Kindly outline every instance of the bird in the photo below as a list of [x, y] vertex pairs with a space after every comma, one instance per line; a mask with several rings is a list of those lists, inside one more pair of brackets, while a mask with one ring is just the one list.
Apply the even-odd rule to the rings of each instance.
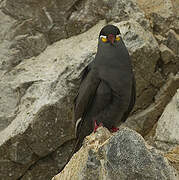
[[91, 133], [96, 131], [98, 127], [103, 126], [112, 132], [116, 132], [120, 124], [126, 120], [133, 108], [135, 104], [136, 98], [136, 87], [135, 78], [132, 67], [131, 59], [127, 49], [121, 36], [120, 30], [116, 25], [108, 24], [102, 28], [99, 34], [97, 52], [94, 60], [85, 67], [81, 74], [81, 79], [79, 88], [76, 96], [74, 100], [74, 120], [76, 125], [75, 129], [76, 139], [77, 140], [74, 152], [78, 151], [81, 146], [83, 141], [85, 137]]

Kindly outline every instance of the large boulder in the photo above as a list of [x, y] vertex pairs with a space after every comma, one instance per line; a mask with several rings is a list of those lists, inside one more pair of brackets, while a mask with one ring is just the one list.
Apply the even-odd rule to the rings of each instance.
[[[73, 99], [76, 93], [76, 87], [78, 83], [79, 75], [82, 70], [87, 63], [92, 60], [96, 49], [97, 38], [98, 34], [95, 32], [99, 32], [104, 23], [104, 20], [86, 33], [66, 40], [63, 40], [47, 48], [46, 51], [36, 58], [32, 58], [14, 67], [12, 71], [2, 76], [1, 81], [2, 86], [1, 95], [3, 99], [0, 107], [2, 110], [9, 107], [7, 114], [2, 115], [8, 117], [8, 112], [14, 112], [15, 117], [11, 123], [7, 126], [3, 125], [2, 128], [4, 128], [0, 133], [0, 179], [16, 179], [23, 175], [30, 166], [42, 158], [53, 152], [66, 142], [74, 137], [74, 123], [72, 120], [72, 107]], [[59, 160], [63, 164], [63, 158]]]
[[[2, 90], [0, 93], [3, 100], [0, 107], [3, 113], [1, 116], [3, 120], [1, 124], [0, 140], [1, 162], [0, 160], [2, 179], [7, 178], [10, 171], [11, 177], [17, 178], [23, 175], [32, 164], [42, 158], [54, 151], [67, 141], [74, 138], [74, 123], [72, 120], [72, 104], [79, 82], [79, 75], [83, 68], [93, 59], [96, 52], [98, 34], [100, 30], [104, 25], [106, 21], [102, 21], [85, 33], [57, 42], [50, 46], [40, 55], [23, 61], [1, 76], [1, 86]], [[148, 106], [152, 101], [158, 89], [164, 82], [162, 75], [155, 69], [159, 55], [159, 48], [157, 42], [151, 32], [144, 29], [136, 20], [130, 20], [114, 24], [120, 28], [123, 38], [132, 58], [137, 82], [137, 100], [136, 107], [134, 111], [138, 111]]]
[[176, 92], [179, 87], [179, 74], [173, 75], [174, 74], [170, 74], [170, 75], [164, 86], [161, 87], [154, 99], [154, 103], [150, 104], [151, 105], [144, 110], [138, 113], [133, 115], [127, 119], [125, 123], [122, 124], [122, 126], [128, 127], [140, 133], [141, 135], [146, 136], [151, 130], [157, 122], [160, 116], [164, 110], [166, 105], [170, 102], [172, 96], [174, 96]]
[[[102, 21], [85, 33], [65, 40], [62, 40], [48, 47], [42, 54], [35, 58], [31, 58], [20, 63], [9, 72], [6, 72], [1, 78], [1, 96], [3, 101], [1, 101], [2, 118], [0, 137], [0, 150], [2, 155], [0, 163], [1, 167], [1, 179], [7, 178], [7, 172], [11, 172], [11, 177], [17, 178], [23, 175], [32, 164], [42, 158], [54, 151], [64, 143], [74, 137], [74, 125], [72, 119], [72, 105], [73, 101], [79, 81], [79, 75], [82, 70], [94, 57], [96, 50], [98, 33], [106, 22]], [[157, 81], [154, 71], [159, 52], [157, 44], [154, 38], [150, 32], [144, 29], [135, 20], [131, 20], [115, 24], [120, 27], [125, 42], [130, 51], [136, 71], [138, 96], [146, 97], [146, 101], [142, 101], [146, 106], [149, 102], [147, 96], [149, 97], [145, 90], [148, 88], [154, 95], [156, 92], [155, 88], [151, 89], [150, 83], [155, 78], [155, 84], [160, 86], [161, 82], [161, 76]], [[140, 100], [137, 104], [138, 109], [144, 108], [144, 104], [140, 105]], [[147, 71], [149, 76], [140, 75]], [[145, 52], [146, 57], [142, 56]], [[150, 58], [150, 63], [147, 59]], [[17, 168], [13, 169], [12, 166]]]
[[0, 36], [1, 34], [0, 41], [4, 36], [3, 32], [8, 38], [8, 42], [4, 42], [0, 47], [4, 49], [1, 54], [4, 54], [3, 58], [0, 59], [0, 69], [6, 70], [10, 71], [15, 66], [25, 59], [38, 55], [45, 50], [48, 45], [61, 39], [70, 37], [84, 32], [96, 24], [99, 20], [106, 19], [108, 22], [115, 19], [118, 22], [122, 20], [129, 20], [131, 17], [141, 24], [145, 29], [149, 29], [149, 22], [145, 18], [143, 11], [139, 9], [139, 8], [135, 1], [131, 0], [124, 1], [118, 0], [111, 1], [109, 2], [105, 0], [67, 0], [56, 1], [44, 0], [24, 0], [5, 0], [0, 2], [0, 15], [2, 20], [0, 24]]
[[136, 0], [139, 6], [143, 9], [145, 13], [147, 18], [150, 19], [151, 25], [155, 33], [164, 34], [170, 29], [173, 29], [177, 31], [179, 30], [179, 2], [176, 0], [159, 0], [155, 1], [151, 0]]
[[[138, 6], [134, 0], [116, 0], [112, 1], [100, 0], [74, 0], [66, 1], [24, 0], [4, 0], [0, 2], [0, 117], [0, 179], [17, 179], [21, 177], [25, 179], [43, 179], [43, 174], [49, 179], [60, 170], [67, 158], [71, 150], [71, 141], [74, 137], [74, 123], [72, 120], [72, 105], [79, 83], [79, 75], [83, 68], [94, 58], [96, 51], [98, 34], [100, 30], [106, 23], [105, 21], [99, 22], [100, 19], [104, 19], [120, 27], [123, 38], [132, 58], [137, 82], [137, 101], [133, 114], [137, 113], [142, 110], [145, 110], [134, 116], [127, 125], [138, 128], [139, 132], [144, 135], [151, 130], [166, 105], [171, 98], [167, 90], [176, 90], [178, 81], [177, 76], [169, 80], [172, 87], [162, 92], [158, 102], [155, 97], [160, 87], [165, 83], [170, 72], [177, 73], [179, 65], [178, 56], [178, 32], [176, 28], [169, 29], [167, 33], [161, 36], [152, 34], [149, 22], [145, 17], [144, 13]], [[62, 157], [62, 149], [66, 149], [66, 154]], [[51, 172], [48, 173], [48, 164], [51, 164]], [[71, 37], [87, 30], [87, 32], [77, 36]], [[51, 45], [50, 44], [64, 38], [67, 38]], [[88, 30], [91, 26], [95, 26], [92, 29]], [[167, 83], [164, 87], [168, 87]]]
[[118, 131], [115, 135], [111, 135], [108, 130], [103, 128], [99, 128], [97, 133], [93, 133], [87, 137], [85, 142], [83, 146], [72, 158], [63, 171], [51, 180], [86, 180], [84, 179], [93, 180], [105, 180], [103, 179], [112, 180], [116, 179], [119, 180], [134, 180], [132, 179], [141, 180], [147, 180], [145, 179], [153, 180], [157, 179], [168, 180], [177, 180], [179, 177], [177, 174], [175, 169], [171, 167], [167, 159], [160, 154], [153, 148], [147, 145], [142, 137], [134, 131], [127, 128], [122, 129]]
[[174, 96], [171, 101], [166, 107], [164, 111], [159, 119], [157, 123], [157, 126], [155, 131], [154, 142], [158, 149], [164, 150], [166, 151], [177, 146], [179, 146], [179, 106], [179, 88], [177, 92]]

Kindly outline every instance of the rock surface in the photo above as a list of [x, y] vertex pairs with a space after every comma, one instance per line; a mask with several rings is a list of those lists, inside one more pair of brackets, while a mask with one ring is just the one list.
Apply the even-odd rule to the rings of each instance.
[[[132, 58], [135, 73], [137, 81], [137, 101], [133, 113], [134, 115], [127, 121], [125, 125], [136, 130], [145, 136], [156, 126], [156, 123], [171, 98], [179, 87], [178, 77], [177, 73], [179, 68], [179, 37], [177, 1], [173, 0], [145, 1], [147, 0], [115, 0], [111, 1], [101, 0], [68, 0], [54, 1], [36, 0], [26, 1], [4, 0], [0, 2], [0, 179], [4, 180], [13, 179], [44, 179], [44, 174], [48, 180], [59, 171], [70, 154], [74, 135], [74, 125], [72, 119], [72, 103], [78, 87], [79, 81], [79, 75], [82, 70], [94, 57], [96, 51], [98, 34], [103, 25], [107, 22], [114, 23], [120, 27], [123, 38]], [[61, 152], [64, 148], [66, 153], [63, 156]], [[58, 42], [57, 41], [64, 38], [68, 38]], [[175, 75], [170, 76], [171, 72]], [[155, 6], [157, 9], [151, 8]], [[102, 19], [106, 20], [98, 22]], [[155, 5], [159, 2], [158, 6]]]
[[149, 179], [150, 180], [158, 179], [167, 180], [177, 180], [179, 177], [178, 177], [175, 169], [169, 165], [168, 161], [153, 148], [149, 147], [141, 136], [134, 131], [130, 130], [126, 128], [120, 130], [114, 135], [109, 134], [108, 130], [103, 128], [99, 128], [97, 133], [89, 135], [86, 141], [82, 148], [73, 156], [71, 160], [65, 168], [59, 175], [55, 176], [52, 180], [71, 180], [69, 179], [78, 180], [89, 179], [102, 180], [106, 179], [111, 180], [117, 179], [124, 180], [130, 179], [143, 180]]
[[[165, 108], [165, 107], [170, 101], [172, 96], [173, 97], [174, 96], [176, 92], [179, 87], [179, 74], [175, 75], [175, 76], [171, 74], [168, 79], [164, 86], [163, 86], [155, 97], [155, 101], [147, 108], [143, 111], [136, 114], [128, 118], [125, 123], [122, 124], [122, 126], [131, 128], [132, 129], [140, 133], [141, 135], [146, 136], [150, 131], [155, 124]], [[171, 111], [171, 113], [176, 113], [172, 111]]]
[[[30, 166], [40, 159], [50, 154], [67, 141], [74, 137], [74, 125], [72, 119], [72, 104], [75, 93], [74, 83], [77, 83], [79, 75], [85, 64], [92, 59], [96, 48], [97, 34], [94, 32], [99, 32], [104, 23], [105, 22], [101, 22], [87, 33], [74, 38], [62, 41], [51, 46], [42, 54], [35, 59], [34, 58], [28, 59], [28, 61], [21, 63], [10, 72], [1, 78], [2, 82], [6, 82], [5, 85], [10, 87], [16, 94], [17, 92], [16, 101], [19, 103], [9, 106], [9, 111], [11, 106], [13, 111], [17, 111], [15, 119], [5, 129], [0, 132], [0, 173], [1, 179], [11, 179], [12, 176], [15, 180], [16, 179], [23, 175]], [[7, 104], [12, 102], [7, 100], [9, 97], [6, 92], [4, 96]], [[4, 108], [3, 103], [0, 108]], [[63, 157], [61, 161], [63, 162]]]
[[[17, 65], [10, 72], [6, 72], [1, 78], [2, 98], [1, 104], [2, 118], [6, 123], [2, 121], [0, 136], [0, 149], [3, 153], [0, 161], [2, 178], [7, 178], [7, 174], [4, 170], [5, 166], [13, 177], [17, 178], [23, 175], [28, 168], [35, 162], [53, 152], [65, 142], [73, 138], [74, 126], [72, 119], [72, 104], [78, 82], [79, 75], [84, 66], [93, 59], [96, 51], [98, 33], [105, 22], [102, 21], [86, 33], [64, 40], [62, 40], [48, 47], [42, 54], [37, 57], [26, 60]], [[156, 92], [156, 88], [150, 89], [152, 83], [156, 84], [156, 86], [160, 86], [161, 82], [161, 76], [157, 81], [154, 71], [156, 62], [159, 55], [159, 49], [153, 35], [148, 31], [144, 29], [135, 20], [131, 20], [115, 24], [120, 27], [126, 44], [133, 59], [136, 71], [138, 96], [144, 96], [147, 100], [142, 103], [148, 104], [152, 94], [146, 93], [145, 89], [149, 88], [149, 91], [154, 95]], [[138, 100], [137, 105], [138, 109], [146, 107]], [[19, 172], [11, 168], [11, 165], [19, 167]], [[140, 76], [148, 71], [148, 76]], [[8, 156], [8, 165], [4, 166]], [[155, 83], [151, 80], [155, 78]], [[145, 52], [145, 56], [141, 55]]]
[[153, 29], [155, 33], [159, 33], [165, 34], [169, 29], [173, 29], [177, 31], [179, 30], [179, 2], [176, 0], [159, 0], [155, 1], [151, 0], [136, 0], [139, 5], [144, 11], [146, 15], [150, 20], [151, 22], [151, 26], [153, 26]]
[[156, 145], [158, 149], [161, 149], [166, 151], [177, 146], [179, 146], [179, 106], [179, 88], [177, 92], [175, 95], [172, 99], [171, 101], [166, 107], [164, 111], [158, 121], [157, 124], [156, 132], [154, 138], [155, 145]]

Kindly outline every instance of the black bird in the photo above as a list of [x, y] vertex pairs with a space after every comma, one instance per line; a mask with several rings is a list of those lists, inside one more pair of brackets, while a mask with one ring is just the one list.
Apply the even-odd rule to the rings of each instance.
[[95, 132], [97, 128], [102, 125], [108, 129], [113, 132], [118, 130], [118, 126], [126, 120], [133, 107], [135, 103], [136, 92], [135, 87], [135, 80], [132, 69], [131, 60], [127, 49], [123, 41], [119, 30], [116, 26], [112, 25], [105, 25], [100, 32], [98, 42], [98, 46], [97, 53], [94, 60], [84, 69], [81, 75], [81, 82], [78, 93], [74, 101], [74, 116], [76, 123], [76, 134], [77, 142], [74, 153], [80, 148], [83, 141], [84, 137], [90, 134], [94, 130]]

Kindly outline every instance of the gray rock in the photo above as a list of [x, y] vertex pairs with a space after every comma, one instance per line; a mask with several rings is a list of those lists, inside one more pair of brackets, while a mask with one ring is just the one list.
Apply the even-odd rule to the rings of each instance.
[[8, 33], [10, 30], [12, 26], [12, 25], [17, 21], [7, 15], [5, 15], [0, 9], [0, 44], [5, 40], [9, 40]]
[[[108, 139], [109, 135], [107, 136], [105, 135], [106, 141], [102, 138], [102, 134], [107, 134], [106, 129], [100, 128], [98, 133], [90, 135], [81, 150], [74, 155], [71, 160], [62, 172], [53, 178], [53, 180], [61, 180], [59, 179], [68, 180], [72, 179], [75, 180], [93, 179], [98, 180], [112, 180], [116, 179], [125, 180], [147, 180], [145, 179], [153, 180], [157, 179], [168, 180], [177, 180], [178, 177], [174, 168], [170, 166], [166, 158], [159, 154], [157, 152], [154, 148], [149, 147], [141, 136], [134, 131], [127, 128], [122, 129]], [[101, 143], [99, 143], [101, 139], [103, 139]]]
[[160, 34], [165, 34], [170, 28], [179, 30], [178, 29], [179, 27], [178, 18], [179, 20], [178, 8], [177, 10], [178, 4], [178, 2], [177, 1], [169, 0], [159, 0], [155, 1], [151, 0], [137, 0], [137, 2], [141, 8], [142, 9], [143, 9], [146, 15], [146, 16], [150, 21], [152, 26], [155, 33]]
[[[5, 33], [5, 36], [10, 40], [11, 44], [9, 48], [4, 48], [3, 53], [3, 58], [0, 59], [0, 65], [3, 71], [11, 71], [13, 67], [17, 65], [26, 58], [36, 56], [40, 53], [46, 48], [48, 44], [55, 42], [61, 39], [66, 38], [78, 34], [87, 30], [94, 25], [101, 19], [106, 19], [109, 21], [116, 19], [116, 21], [127, 20], [132, 18], [141, 24], [145, 29], [149, 29], [149, 22], [145, 18], [144, 13], [139, 9], [137, 5], [133, 0], [123, 1], [115, 0], [110, 2], [103, 0], [98, 1], [96, 0], [83, 0], [85, 1], [73, 0], [67, 1], [63, 0], [59, 2], [55, 1], [51, 2], [50, 0], [46, 1], [30, 0], [21, 1], [23, 0], [16, 1], [12, 0], [5, 0], [0, 3], [1, 11], [2, 23], [3, 27], [1, 28], [0, 32]], [[1, 37], [5, 37], [2, 33]]]
[[179, 66], [179, 36], [174, 30], [170, 29], [166, 34], [166, 38], [164, 42], [162, 43], [166, 46], [173, 52], [171, 55], [173, 56], [172, 54], [174, 53], [174, 58], [172, 58], [172, 62], [169, 63], [165, 65], [165, 63], [162, 68], [163, 72], [164, 75], [165, 73], [165, 76], [169, 76], [167, 75], [171, 73], [169, 72], [172, 72], [176, 74], [178, 72]]
[[6, 15], [0, 10], [0, 78], [3, 73], [4, 73], [4, 68], [2, 67], [7, 66], [4, 64], [10, 60], [10, 59], [14, 59], [14, 61], [16, 61], [16, 57], [14, 57], [14, 53], [16, 52], [11, 51], [10, 53], [9, 49], [11, 45], [11, 41], [10, 43], [11, 37], [10, 39], [9, 33], [11, 30], [13, 26], [13, 24], [17, 22], [17, 21], [10, 17]]
[[[3, 95], [3, 101], [0, 107], [9, 107], [8, 111], [14, 119], [9, 117], [9, 113], [3, 114], [3, 119], [9, 118], [6, 123], [2, 123], [1, 127], [4, 128], [0, 133], [0, 151], [3, 151], [0, 161], [1, 171], [1, 179], [9, 179], [9, 172], [14, 179], [18, 178], [24, 174], [33, 163], [53, 152], [65, 142], [74, 137], [74, 125], [72, 119], [72, 104], [79, 81], [79, 75], [81, 71], [94, 57], [96, 50], [98, 33], [105, 23], [104, 21], [98, 24], [87, 32], [83, 34], [60, 41], [50, 46], [42, 53], [36, 57], [24, 60], [20, 62], [8, 72], [2, 74], [1, 79], [2, 89], [8, 86], [14, 94], [11, 96], [13, 101], [18, 103], [11, 103], [6, 90]], [[138, 110], [146, 107], [152, 99], [151, 94], [155, 95], [156, 89], [151, 84], [161, 87], [162, 77], [158, 74], [154, 72], [156, 63], [159, 56], [159, 48], [157, 43], [153, 36], [149, 31], [142, 28], [140, 24], [133, 20], [116, 23], [121, 30], [125, 42], [130, 51], [134, 64], [135, 74], [136, 72], [138, 97], [145, 97], [144, 104], [140, 104], [142, 100], [138, 101], [136, 106]], [[8, 160], [8, 165], [3, 164]], [[17, 35], [25, 39], [23, 35]], [[32, 36], [28, 36], [27, 39], [32, 38]], [[42, 34], [40, 38], [44, 39]], [[150, 89], [147, 93], [145, 90]], [[27, 47], [24, 51], [28, 51]], [[35, 54], [36, 50], [31, 54]], [[12, 169], [13, 166], [17, 168]], [[6, 166], [6, 172], [4, 169]], [[37, 52], [39, 52], [37, 47]]]
[[169, 47], [178, 57], [179, 55], [179, 35], [175, 33], [176, 32], [171, 29], [167, 34], [167, 42], [166, 43], [167, 47]]
[[175, 55], [172, 50], [171, 50], [166, 46], [163, 44], [160, 45], [161, 57], [163, 61], [165, 65], [166, 64], [170, 62], [175, 60]]
[[37, 180], [51, 179], [55, 174], [59, 173], [62, 167], [63, 167], [67, 160], [69, 155], [71, 152], [74, 146], [74, 142], [76, 141], [69, 141], [67, 142], [58, 148], [57, 149], [55, 152], [53, 152], [46, 157], [41, 159], [36, 163], [25, 173], [21, 179], [24, 180]]
[[109, 22], [113, 20], [116, 22], [118, 22], [126, 20], [133, 19], [146, 29], [150, 29], [149, 23], [146, 19], [143, 11], [139, 9], [139, 8], [135, 1], [131, 0], [115, 0], [111, 1], [101, 0], [85, 0], [87, 1], [82, 1], [77, 4], [76, 11], [72, 12], [71, 16], [69, 18], [69, 23], [67, 24], [67, 28], [68, 34], [73, 35], [76, 33], [83, 32], [90, 27], [95, 24], [102, 19], [106, 19], [108, 23]]
[[122, 22], [117, 24], [119, 27], [123, 36], [124, 41], [128, 49], [133, 61], [134, 70], [136, 78], [136, 83], [137, 101], [135, 107], [135, 111], [139, 110], [144, 109], [151, 103], [153, 102], [152, 98], [156, 95], [157, 91], [158, 90], [154, 87], [159, 87], [163, 84], [164, 80], [162, 76], [158, 70], [156, 70], [156, 65], [159, 58], [159, 47], [157, 42], [151, 32], [146, 30], [138, 23], [132, 19], [131, 20]]
[[[36, 58], [32, 58], [22, 62], [14, 68], [11, 72], [4, 74], [1, 78], [1, 87], [4, 91], [0, 93], [4, 99], [1, 105], [2, 108], [9, 108], [7, 112], [14, 112], [15, 117], [10, 124], [3, 124], [4, 129], [0, 133], [0, 179], [16, 179], [23, 175], [33, 163], [53, 152], [64, 143], [74, 137], [74, 125], [72, 119], [72, 107], [73, 99], [76, 93], [76, 87], [78, 83], [80, 73], [86, 64], [93, 59], [96, 48], [98, 33], [105, 22], [102, 22], [86, 33], [73, 38], [61, 41], [48, 47], [46, 51]], [[64, 162], [63, 157], [59, 163], [63, 164]], [[2, 116], [8, 117], [9, 113]], [[14, 93], [10, 97], [8, 93]], [[5, 87], [8, 86], [9, 90]], [[17, 98], [15, 95], [17, 92]]]
[[154, 35], [159, 45], [165, 42], [166, 40], [166, 38], [159, 34], [155, 35]]
[[160, 149], [165, 150], [165, 151], [175, 147], [178, 145], [179, 147], [179, 130], [178, 132], [179, 126], [179, 88], [177, 92], [174, 96], [171, 101], [166, 107], [164, 111], [158, 121], [157, 124], [156, 132], [154, 138], [155, 145]]
[[23, 58], [27, 58], [39, 55], [41, 52], [45, 50], [48, 44], [47, 43], [44, 35], [39, 33], [35, 34], [37, 35], [32, 36], [28, 35], [28, 34], [16, 36], [11, 45], [10, 48], [13, 49], [13, 48], [19, 50], [22, 55]]
[[18, 92], [17, 92], [14, 90], [12, 88], [9, 84], [4, 82], [0, 82], [0, 114], [0, 131], [7, 127], [10, 123], [15, 117], [16, 116], [17, 106], [19, 102]]
[[162, 87], [155, 97], [155, 102], [153, 103], [147, 108], [143, 111], [139, 112], [139, 113], [132, 116], [128, 118], [126, 122], [121, 125], [127, 127], [128, 127], [136, 131], [144, 136], [145, 136], [150, 132], [160, 116], [164, 110], [166, 105], [170, 102], [172, 95], [173, 97], [179, 87], [179, 74], [175, 75], [175, 76], [171, 74], [168, 79], [164, 86]]

